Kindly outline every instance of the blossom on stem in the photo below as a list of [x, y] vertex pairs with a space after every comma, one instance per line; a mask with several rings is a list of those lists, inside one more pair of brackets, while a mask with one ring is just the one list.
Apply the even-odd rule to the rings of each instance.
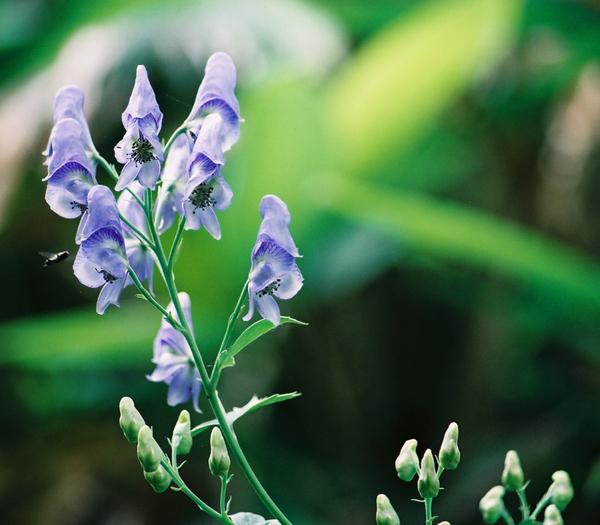
[[235, 95], [236, 76], [236, 67], [228, 53], [218, 52], [211, 55], [206, 64], [204, 77], [200, 85], [190, 114], [186, 120], [189, 128], [196, 129], [202, 125], [205, 118], [209, 115], [215, 113], [219, 114], [223, 121], [223, 131], [221, 147], [224, 152], [230, 149], [239, 139], [239, 127], [241, 121], [239, 103]]
[[186, 219], [185, 230], [196, 230], [204, 227], [214, 239], [220, 239], [221, 231], [215, 210], [223, 210], [230, 205], [233, 194], [229, 185], [221, 175], [220, 170], [224, 163], [222, 144], [223, 121], [219, 115], [213, 113], [204, 120], [190, 156], [187, 167], [189, 175], [184, 194], [183, 208]]
[[163, 115], [158, 106], [154, 92], [149, 82], [147, 72], [144, 66], [138, 65], [136, 73], [136, 80], [129, 101], [128, 105], [122, 115], [122, 122], [126, 131], [122, 140], [116, 145], [114, 150], [117, 161], [124, 165], [114, 190], [121, 191], [136, 179], [145, 187], [154, 188], [160, 174], [160, 168], [163, 157], [163, 150], [158, 135], [161, 128]]
[[65, 118], [58, 121], [53, 127], [45, 154], [46, 158], [45, 163], [48, 168], [48, 175], [42, 180], [47, 182], [45, 198], [51, 209], [60, 216], [66, 218], [75, 218], [82, 217], [76, 239], [79, 243], [81, 239], [81, 230], [87, 218], [88, 200], [88, 193], [96, 183], [95, 174], [95, 166], [86, 155], [82, 128], [78, 121], [72, 118]]
[[110, 304], [119, 305], [119, 297], [125, 285], [127, 274], [127, 261], [124, 238], [118, 214], [117, 204], [111, 191], [106, 186], [98, 185], [90, 190], [88, 197], [89, 207], [88, 218], [82, 230], [82, 240], [73, 267], [75, 275], [83, 285], [93, 288], [102, 287], [98, 299], [96, 309], [97, 313], [102, 315]]
[[[167, 320], [163, 318], [159, 331], [154, 340], [152, 361], [156, 366], [152, 374], [148, 375], [147, 379], [154, 382], [163, 382], [168, 385], [167, 402], [170, 406], [175, 406], [191, 399], [195, 410], [199, 412], [199, 398], [201, 390], [201, 381], [199, 373], [195, 365], [191, 349], [183, 334], [172, 326]], [[188, 294], [181, 291], [178, 295], [188, 326], [192, 331], [191, 302]], [[168, 312], [175, 317], [177, 317], [173, 303], [168, 306]]]
[[170, 228], [174, 220], [175, 214], [184, 215], [184, 209], [183, 205], [187, 183], [189, 178], [187, 167], [193, 145], [190, 137], [187, 133], [178, 136], [169, 150], [169, 154], [165, 161], [163, 171], [161, 177], [162, 183], [159, 189], [156, 204], [156, 217], [157, 229], [161, 234]]
[[302, 286], [303, 282], [303, 277], [295, 261], [300, 255], [289, 231], [290, 215], [287, 207], [283, 201], [274, 195], [267, 195], [262, 198], [259, 209], [262, 220], [256, 242], [251, 254], [251, 267], [248, 286], [249, 304], [248, 314], [243, 318], [246, 322], [253, 317], [256, 306], [261, 316], [276, 325], [280, 324], [280, 310], [275, 298], [282, 299], [289, 299], [295, 296]]

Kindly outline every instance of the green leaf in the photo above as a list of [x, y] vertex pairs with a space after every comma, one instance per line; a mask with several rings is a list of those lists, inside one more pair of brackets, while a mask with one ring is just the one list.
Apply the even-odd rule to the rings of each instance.
[[[257, 396], [253, 396], [250, 401], [241, 407], [235, 407], [226, 414], [227, 421], [232, 424], [244, 415], [258, 410], [263, 407], [286, 401], [300, 396], [300, 392], [290, 392], [292, 393], [280, 394], [276, 394], [263, 398], [258, 398]], [[216, 419], [211, 419], [213, 420], [206, 421], [196, 426], [192, 430], [192, 435], [195, 436], [219, 424]]]
[[[220, 360], [220, 368], [225, 368], [234, 366], [235, 362], [234, 357], [253, 342], [270, 331], [274, 330], [278, 326], [265, 319], [261, 319], [248, 327], [244, 331], [229, 348], [224, 351]], [[307, 325], [308, 324], [289, 317], [282, 316], [280, 325], [287, 324]]]

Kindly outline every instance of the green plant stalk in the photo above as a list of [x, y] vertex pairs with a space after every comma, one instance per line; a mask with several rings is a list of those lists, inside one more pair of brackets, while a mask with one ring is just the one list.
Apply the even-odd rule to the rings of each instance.
[[168, 266], [169, 270], [172, 270], [176, 254], [181, 242], [186, 220], [185, 216], [180, 218], [175, 236], [169, 254], [167, 261]]
[[232, 523], [230, 518], [228, 517], [227, 512], [226, 500], [228, 480], [228, 475], [220, 476], [220, 480], [221, 484], [220, 489], [220, 496], [219, 500], [220, 508], [221, 515], [226, 518], [228, 523]]
[[[152, 215], [152, 203], [151, 192], [147, 190], [145, 208], [148, 226], [154, 247], [153, 249], [170, 297], [179, 319], [179, 330], [185, 338], [191, 348], [195, 364], [199, 372], [206, 396], [223, 434], [225, 440], [229, 448], [249, 482], [263, 504], [269, 511], [276, 518], [284, 525], [292, 525], [290, 521], [272, 499], [252, 469], [238, 441], [234, 430], [227, 420], [225, 411], [215, 387], [211, 381], [205, 364], [195, 339], [185, 317], [178, 295], [172, 270], [169, 266], [163, 247], [155, 227]], [[230, 331], [233, 324], [231, 321], [228, 325]], [[238, 314], [241, 308], [239, 305]]]
[[518, 496], [521, 504], [520, 507], [522, 514], [522, 520], [524, 521], [528, 519], [530, 515], [530, 509], [524, 487], [516, 490]]
[[542, 497], [531, 514], [530, 517], [531, 520], [534, 521], [536, 520], [537, 516], [544, 508], [547, 505], [551, 502], [552, 498], [551, 493], [550, 495], [547, 491]]
[[433, 525], [432, 506], [432, 498], [425, 498], [424, 500], [425, 512], [425, 525]]
[[504, 510], [502, 514], [502, 518], [505, 520], [508, 525], [515, 525], [514, 521], [511, 515], [505, 510]]
[[170, 149], [177, 137], [188, 130], [187, 125], [184, 123], [175, 130], [168, 140], [163, 149], [163, 159], [167, 157]]

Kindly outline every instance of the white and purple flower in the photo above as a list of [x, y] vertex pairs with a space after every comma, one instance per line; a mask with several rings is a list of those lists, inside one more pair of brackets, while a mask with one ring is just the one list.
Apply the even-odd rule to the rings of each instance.
[[248, 286], [249, 308], [244, 320], [247, 321], [253, 318], [255, 307], [262, 317], [270, 321], [275, 325], [280, 324], [280, 310], [276, 299], [289, 299], [295, 296], [302, 286], [303, 282], [303, 277], [295, 261], [300, 255], [289, 231], [290, 215], [287, 207], [283, 201], [274, 195], [266, 195], [261, 200], [259, 209], [262, 220], [256, 242], [251, 255], [251, 267]]
[[154, 92], [150, 84], [145, 66], [139, 65], [136, 71], [136, 79], [128, 105], [122, 115], [122, 122], [126, 131], [122, 140], [116, 145], [114, 150], [117, 161], [124, 165], [115, 188], [116, 191], [121, 191], [134, 181], [138, 180], [145, 187], [153, 189], [160, 176], [161, 163], [163, 158], [163, 150], [158, 135], [161, 128], [163, 115], [159, 108]]
[[[194, 363], [191, 350], [183, 334], [171, 326], [167, 320], [163, 319], [159, 331], [154, 340], [153, 355], [152, 361], [156, 366], [153, 372], [146, 377], [152, 382], [163, 382], [168, 385], [167, 402], [171, 407], [192, 400], [195, 410], [199, 411], [199, 398], [201, 390], [201, 379]], [[188, 325], [192, 331], [191, 302], [188, 294], [181, 291], [178, 295]], [[172, 302], [167, 309], [172, 315], [176, 316]]]
[[216, 113], [206, 117], [203, 122], [189, 159], [187, 168], [189, 175], [184, 194], [183, 208], [186, 219], [185, 230], [196, 230], [203, 227], [216, 239], [220, 239], [221, 235], [220, 225], [214, 210], [223, 210], [230, 205], [233, 194], [229, 185], [220, 174], [224, 161], [222, 146], [223, 140], [223, 119]]
[[119, 299], [126, 282], [127, 274], [127, 260], [124, 238], [115, 198], [108, 187], [96, 184], [90, 191], [88, 195], [88, 217], [81, 231], [80, 247], [73, 265], [74, 273], [80, 282], [86, 286], [93, 288], [102, 287], [98, 299], [96, 309], [97, 313], [103, 315], [110, 303], [119, 307]]

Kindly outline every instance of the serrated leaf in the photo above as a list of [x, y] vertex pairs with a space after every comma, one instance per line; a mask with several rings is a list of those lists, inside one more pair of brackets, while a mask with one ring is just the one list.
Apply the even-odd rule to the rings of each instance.
[[[286, 401], [300, 396], [300, 392], [290, 392], [292, 393], [280, 394], [276, 394], [263, 398], [258, 398], [257, 396], [253, 396], [250, 401], [241, 407], [235, 407], [226, 414], [227, 421], [232, 424], [243, 416], [249, 413], [254, 412], [263, 407]], [[192, 429], [192, 435], [195, 436], [217, 425], [219, 423], [215, 418], [198, 425]]]
[[237, 525], [280, 525], [279, 521], [275, 519], [266, 520], [262, 516], [251, 513], [243, 512], [229, 516], [233, 522]]
[[[253, 342], [270, 331], [274, 330], [278, 326], [264, 319], [257, 321], [244, 330], [234, 342], [222, 355], [219, 366], [223, 368], [232, 367], [235, 363], [234, 357]], [[289, 317], [282, 316], [280, 325], [287, 324], [307, 325], [308, 324]]]

